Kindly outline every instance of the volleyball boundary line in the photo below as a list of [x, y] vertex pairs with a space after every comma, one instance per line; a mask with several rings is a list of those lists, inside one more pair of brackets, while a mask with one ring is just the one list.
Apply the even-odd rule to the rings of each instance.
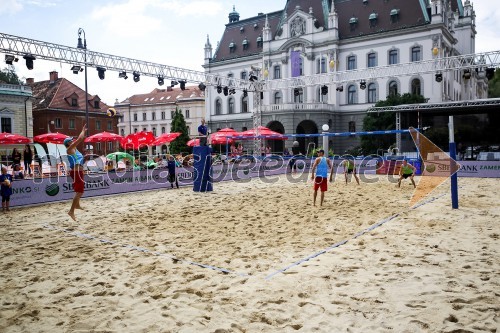
[[263, 279], [270, 280], [275, 276], [283, 273], [287, 271], [292, 268], [299, 266], [304, 263], [321, 255], [331, 251], [353, 240], [358, 238], [367, 233], [370, 232], [388, 222], [395, 219], [405, 212], [407, 211], [414, 210], [424, 205], [432, 202], [448, 194], [449, 193], [444, 193], [436, 197], [431, 198], [415, 205], [406, 210], [394, 214], [384, 219], [355, 234], [350, 238], [343, 240], [332, 245], [322, 250], [312, 254], [293, 263], [268, 275]]
[[47, 223], [43, 223], [42, 226], [44, 228], [50, 230], [60, 231], [73, 236], [89, 240], [94, 240], [100, 243], [105, 244], [110, 244], [140, 252], [170, 259], [175, 262], [178, 262], [211, 270], [226, 274], [236, 275], [242, 277], [247, 277], [251, 275], [244, 273], [240, 273], [224, 268], [200, 263], [184, 259], [178, 258], [172, 255], [167, 254], [156, 251], [152, 251], [148, 249], [141, 247], [136, 246], [98, 237], [93, 235], [71, 230], [66, 228], [62, 228], [51, 225]]

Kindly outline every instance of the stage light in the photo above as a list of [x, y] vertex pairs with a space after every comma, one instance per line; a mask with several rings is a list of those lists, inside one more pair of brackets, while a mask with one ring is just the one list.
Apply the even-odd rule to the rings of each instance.
[[71, 69], [73, 73], [74, 74], [78, 74], [78, 73], [83, 71], [84, 69], [79, 65], [73, 65]]
[[252, 71], [251, 71], [249, 75], [249, 81], [253, 82], [258, 80], [258, 78], [256, 74]]
[[164, 80], [163, 76], [159, 75], [158, 76], [158, 85], [160, 86], [164, 85]]
[[494, 79], [493, 78], [495, 74], [495, 68], [486, 68], [485, 71], [485, 75], [488, 80]]
[[298, 88], [295, 88], [294, 91], [294, 96], [299, 96], [300, 94], [300, 92]]
[[338, 86], [336, 89], [336, 91], [341, 92], [343, 92], [343, 86]]
[[172, 89], [175, 85], [178, 85], [178, 82], [174, 80], [172, 82], [171, 80], [171, 85]]
[[245, 89], [243, 91], [243, 97], [247, 97], [248, 95], [248, 91], [249, 90]]
[[12, 55], [5, 55], [5, 61], [7, 65], [13, 65], [13, 62], [17, 62], [19, 59], [16, 57]]
[[140, 75], [139, 73], [134, 71], [133, 74], [133, 78], [134, 82], [139, 82], [140, 80]]
[[228, 96], [229, 90], [227, 86], [226, 85], [223, 89], [224, 96]]
[[236, 92], [237, 91], [233, 88], [232, 88], [230, 89], [229, 90], [229, 95], [234, 95]]
[[469, 69], [464, 69], [463, 74], [463, 79], [467, 80], [471, 78], [471, 73]]
[[186, 81], [184, 80], [179, 80], [180, 89], [184, 91], [186, 89], [185, 84], [186, 86]]
[[365, 90], [366, 88], [366, 82], [365, 80], [361, 80], [360, 83], [360, 89]]
[[98, 76], [102, 81], [105, 77], [105, 73], [106, 69], [102, 67], [98, 67], [96, 68], [98, 72]]
[[324, 84], [321, 88], [321, 94], [323, 95], [327, 95], [328, 93], [328, 87], [325, 85]]
[[198, 86], [198, 87], [200, 90], [201, 91], [205, 91], [206, 89], [206, 85], [204, 83], [200, 83]]
[[221, 85], [218, 85], [217, 88], [217, 92], [219, 95], [222, 91], [222, 89]]
[[128, 79], [128, 77], [125, 71], [123, 71], [119, 73], [119, 78]]
[[26, 55], [22, 57], [26, 60], [26, 66], [28, 70], [32, 70], [34, 66], [33, 61], [37, 59], [34, 56], [30, 54], [26, 54]]
[[442, 73], [436, 73], [435, 76], [435, 81], [438, 82], [442, 82], [443, 77]]

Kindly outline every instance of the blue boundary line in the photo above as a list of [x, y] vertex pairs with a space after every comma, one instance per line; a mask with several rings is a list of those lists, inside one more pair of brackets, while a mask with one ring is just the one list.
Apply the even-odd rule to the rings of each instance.
[[[264, 280], [269, 280], [275, 276], [275, 275], [283, 273], [292, 268], [300, 265], [310, 260], [328, 252], [345, 244], [349, 241], [357, 238], [373, 230], [394, 219], [400, 216], [404, 212], [399, 212], [384, 219], [357, 233], [350, 238], [336, 243], [320, 251], [306, 257], [289, 265], [266, 276]], [[443, 193], [443, 194], [425, 201], [421, 203], [415, 205], [409, 208], [409, 210], [413, 210], [424, 205], [432, 202], [446, 195], [448, 193]]]
[[94, 240], [101, 243], [106, 244], [118, 245], [118, 246], [126, 248], [140, 252], [154, 255], [167, 258], [190, 265], [197, 266], [203, 268], [210, 269], [222, 273], [235, 275], [243, 277], [249, 276], [250, 274], [240, 273], [223, 268], [182, 259], [177, 258], [174, 256], [140, 247], [128, 244], [123, 244], [116, 241], [101, 238], [88, 234], [63, 228], [56, 227], [46, 223], [42, 224], [42, 226], [47, 229], [52, 230], [61, 231], [73, 236], [89, 240]]

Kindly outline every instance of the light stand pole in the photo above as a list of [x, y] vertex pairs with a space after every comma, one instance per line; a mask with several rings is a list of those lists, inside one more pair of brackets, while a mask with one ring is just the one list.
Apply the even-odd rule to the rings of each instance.
[[[85, 116], [87, 129], [86, 130], [86, 135], [88, 138], [89, 134], [89, 120], [88, 103], [88, 99], [87, 101], [88, 95], [87, 73], [87, 61], [86, 54], [87, 49], [86, 36], [85, 32], [82, 28], [78, 28], [78, 43], [77, 48], [85, 50], [84, 51], [84, 55], [85, 77]], [[82, 43], [81, 34], [83, 33], [84, 37], [83, 44]]]

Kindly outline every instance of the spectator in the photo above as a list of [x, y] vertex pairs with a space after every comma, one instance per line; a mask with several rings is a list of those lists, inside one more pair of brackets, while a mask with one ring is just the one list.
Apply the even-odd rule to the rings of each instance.
[[20, 152], [19, 152], [17, 148], [14, 148], [12, 154], [11, 158], [12, 160], [12, 165], [20, 165], [21, 163], [22, 156]]
[[24, 177], [23, 173], [19, 164], [15, 164], [17, 165], [14, 165], [13, 172], [14, 179], [24, 179]]
[[0, 192], [2, 199], [2, 211], [4, 212], [9, 211], [10, 197], [12, 194], [12, 190], [11, 185], [13, 178], [12, 180], [12, 175], [11, 175], [7, 173], [7, 168], [3, 166], [2, 166], [1, 170], [0, 179]]
[[31, 164], [33, 160], [33, 154], [31, 148], [27, 143], [23, 151], [24, 170], [24, 174], [27, 175], [31, 176], [32, 172], [31, 168]]
[[169, 158], [167, 165], [168, 171], [168, 181], [170, 182], [172, 190], [173, 189], [173, 185], [175, 181], [176, 188], [179, 188], [178, 181], [176, 175], [176, 163], [174, 157], [171, 155]]
[[207, 144], [207, 136], [208, 130], [206, 125], [205, 124], [205, 119], [203, 118], [202, 117], [201, 124], [198, 128], [198, 134], [199, 138], [200, 146], [206, 146]]

